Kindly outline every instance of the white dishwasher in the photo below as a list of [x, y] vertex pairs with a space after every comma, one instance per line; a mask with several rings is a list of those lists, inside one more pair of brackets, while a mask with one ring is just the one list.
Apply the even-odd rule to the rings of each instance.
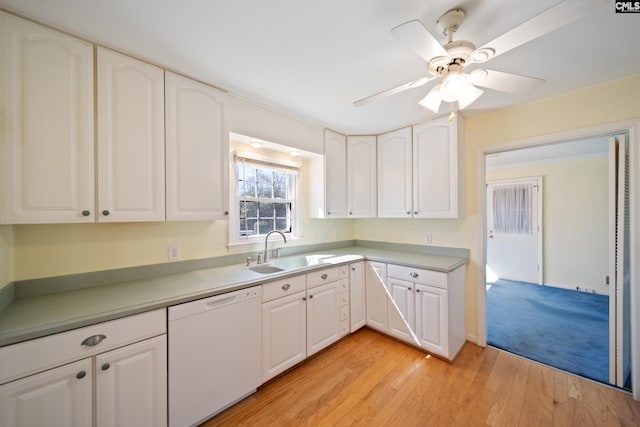
[[168, 316], [169, 426], [174, 427], [184, 427], [198, 424], [255, 391], [261, 382], [262, 344], [261, 285], [245, 289], [169, 307]]

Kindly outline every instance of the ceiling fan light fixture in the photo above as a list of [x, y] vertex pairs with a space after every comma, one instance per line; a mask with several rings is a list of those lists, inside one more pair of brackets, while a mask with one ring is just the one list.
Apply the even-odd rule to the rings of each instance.
[[439, 110], [440, 106], [442, 102], [442, 98], [440, 94], [441, 84], [438, 84], [422, 99], [419, 102], [420, 105], [432, 111], [437, 114]]
[[464, 76], [459, 73], [449, 73], [444, 79], [441, 86], [440, 90], [440, 94], [443, 100], [447, 102], [455, 102], [472, 86], [467, 80]]

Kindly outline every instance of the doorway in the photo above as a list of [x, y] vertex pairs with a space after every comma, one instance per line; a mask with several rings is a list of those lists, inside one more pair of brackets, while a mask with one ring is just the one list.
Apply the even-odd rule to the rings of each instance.
[[[611, 218], [617, 215], [611, 208], [610, 197], [619, 178], [614, 179], [614, 188], [610, 190], [611, 170], [619, 167], [618, 155], [611, 156], [609, 136], [604, 136], [517, 150], [515, 155], [510, 152], [501, 152], [501, 170], [495, 174], [495, 155], [485, 159], [486, 187], [486, 273], [488, 282], [494, 277], [564, 289], [565, 296], [577, 291], [596, 295], [582, 295], [583, 299], [601, 300], [609, 297], [612, 286], [609, 281], [616, 273], [610, 271], [611, 233], [618, 235], [616, 230], [611, 231]], [[600, 301], [592, 307], [604, 307], [604, 312], [592, 313], [602, 319], [605, 334], [600, 336], [597, 346], [586, 342], [586, 348], [601, 347], [604, 353], [602, 359], [606, 373], [607, 361], [613, 369], [621, 358], [616, 356], [614, 336], [610, 345], [606, 330], [609, 319], [607, 305]], [[571, 348], [558, 345], [553, 349], [553, 330], [559, 330], [560, 326], [537, 332], [538, 340], [550, 339], [548, 352], [565, 351], [570, 358]], [[532, 212], [536, 187], [542, 188], [542, 175], [545, 180], [545, 191], [549, 190], [548, 202], [542, 210], [542, 192], [537, 208]], [[601, 375], [602, 369], [598, 369], [598, 376], [585, 375], [581, 367], [573, 372], [623, 387], [624, 382]], [[624, 331], [615, 307], [611, 304], [611, 331]], [[541, 235], [536, 245], [536, 213], [549, 231]], [[575, 311], [567, 310], [568, 321], [554, 320], [554, 324], [571, 326], [571, 317], [577, 317]], [[544, 243], [546, 257], [537, 259]], [[495, 289], [488, 300], [495, 301]], [[561, 306], [555, 309], [553, 315], [563, 310]], [[611, 355], [606, 354], [608, 345], [612, 350]], [[582, 335], [594, 335], [586, 331]], [[579, 336], [575, 342], [583, 341]], [[567, 368], [562, 364], [556, 367]], [[487, 316], [493, 321], [494, 316]]]

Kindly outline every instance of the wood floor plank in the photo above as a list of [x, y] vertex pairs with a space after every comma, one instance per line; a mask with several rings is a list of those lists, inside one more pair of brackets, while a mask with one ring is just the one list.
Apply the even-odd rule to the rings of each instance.
[[202, 427], [227, 426], [368, 426], [537, 426], [640, 426], [640, 403], [619, 390], [577, 377], [493, 348], [483, 348], [467, 343], [455, 362], [451, 363], [429, 356], [422, 351], [365, 328], [346, 338], [290, 371], [260, 387], [257, 392], [203, 424]]

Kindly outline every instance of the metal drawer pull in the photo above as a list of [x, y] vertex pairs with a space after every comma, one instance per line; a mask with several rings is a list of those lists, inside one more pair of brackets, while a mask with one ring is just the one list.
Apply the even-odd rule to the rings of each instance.
[[281, 287], [283, 291], [286, 291], [290, 289], [290, 284], [287, 283], [285, 284]]
[[82, 371], [81, 371], [76, 374], [76, 378], [79, 379], [81, 379], [85, 377], [86, 376], [86, 372], [84, 370]]
[[420, 289], [416, 289], [416, 292], [419, 293], [420, 291]]
[[416, 278], [420, 276], [418, 275], [420, 274], [414, 272], [410, 273], [410, 275], [412, 278]]
[[322, 274], [321, 279], [326, 280], [328, 276], [326, 273], [324, 274]]
[[110, 364], [109, 363], [105, 363], [101, 366], [101, 370], [105, 371], [109, 369], [110, 368]]
[[98, 344], [103, 340], [106, 339], [106, 335], [100, 334], [86, 338], [84, 341], [82, 341], [81, 345], [92, 347]]
[[309, 295], [309, 299], [312, 299], [313, 297], [313, 295]]

